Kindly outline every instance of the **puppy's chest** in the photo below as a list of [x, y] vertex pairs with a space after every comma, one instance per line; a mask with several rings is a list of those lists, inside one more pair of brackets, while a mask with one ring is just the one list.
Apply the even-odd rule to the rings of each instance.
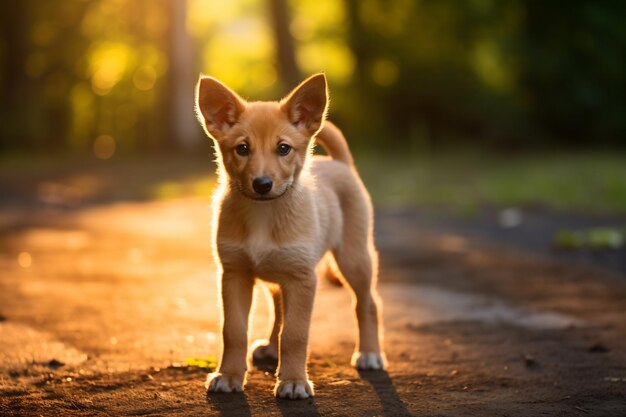
[[245, 229], [244, 238], [241, 246], [255, 264], [259, 263], [271, 252], [281, 248], [276, 238], [280, 236], [280, 231], [274, 229], [278, 226], [275, 223], [276, 219], [274, 214], [270, 207], [265, 207], [261, 206], [256, 209], [249, 212], [245, 218]]
[[[299, 223], [293, 224], [287, 216], [274, 213], [270, 207], [257, 207], [239, 218], [241, 228], [237, 233], [237, 238], [229, 233], [225, 233], [218, 237], [218, 245], [223, 261], [227, 257], [229, 262], [239, 263], [243, 252], [252, 263], [255, 270], [264, 271], [268, 268], [274, 269], [279, 265], [286, 267], [294, 262], [298, 264], [307, 263], [315, 263], [314, 257], [316, 252], [311, 244], [312, 236], [310, 223], [302, 223], [302, 219], [298, 219]], [[280, 262], [276, 263], [279, 258]]]

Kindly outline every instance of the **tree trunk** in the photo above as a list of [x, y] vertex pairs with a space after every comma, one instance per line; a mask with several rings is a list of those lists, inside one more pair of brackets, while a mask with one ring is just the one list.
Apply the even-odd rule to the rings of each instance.
[[4, 54], [3, 61], [4, 69], [1, 80], [0, 93], [2, 99], [0, 106], [1, 111], [0, 118], [0, 149], [6, 149], [24, 147], [28, 138], [21, 132], [20, 122], [26, 122], [25, 117], [28, 113], [26, 107], [27, 98], [25, 88], [28, 83], [23, 69], [26, 58], [27, 48], [24, 35], [25, 27], [29, 28], [26, 21], [26, 11], [28, 6], [17, 1], [3, 2], [0, 11], [0, 34], [3, 39]]
[[191, 149], [200, 142], [197, 139], [199, 135], [198, 123], [195, 119], [194, 104], [194, 93], [196, 78], [198, 76], [197, 69], [195, 64], [193, 42], [186, 29], [186, 1], [180, 0], [169, 0], [170, 11], [169, 50], [170, 61], [168, 102], [166, 106], [168, 112], [170, 141], [175, 141], [185, 149]]
[[295, 54], [293, 41], [289, 29], [289, 25], [290, 21], [288, 8], [285, 0], [269, 0], [269, 5], [277, 53], [278, 70], [284, 94], [299, 83], [301, 76], [295, 60]]
[[348, 17], [349, 26], [348, 39], [350, 47], [355, 57], [356, 64], [354, 73], [355, 85], [362, 88], [365, 87], [367, 79], [365, 72], [369, 61], [369, 57], [370, 47], [367, 40], [366, 32], [360, 20], [359, 13], [359, 0], [345, 0], [345, 4]]

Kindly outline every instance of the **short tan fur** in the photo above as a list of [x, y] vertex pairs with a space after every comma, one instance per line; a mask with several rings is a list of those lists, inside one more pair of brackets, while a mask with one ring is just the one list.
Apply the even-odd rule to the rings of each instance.
[[[376, 292], [378, 261], [373, 239], [373, 212], [370, 198], [357, 172], [345, 138], [337, 127], [325, 120], [328, 108], [328, 90], [325, 75], [316, 74], [303, 82], [280, 102], [247, 102], [219, 81], [210, 77], [201, 77], [197, 86], [196, 98], [198, 116], [206, 132], [214, 141], [219, 169], [220, 185], [214, 196], [214, 251], [217, 261], [222, 304], [222, 331], [223, 351], [217, 371], [207, 377], [208, 392], [235, 392], [243, 390], [248, 363], [248, 321], [254, 284], [258, 280], [267, 284], [272, 294], [275, 316], [273, 328], [267, 340], [257, 341], [253, 346], [251, 358], [278, 358], [277, 379], [274, 392], [280, 398], [300, 399], [315, 395], [306, 367], [309, 331], [318, 270], [339, 277], [352, 292], [359, 333], [352, 362], [358, 369], [382, 370], [386, 363], [382, 348], [381, 304]], [[314, 138], [326, 149], [330, 157], [312, 156]]]

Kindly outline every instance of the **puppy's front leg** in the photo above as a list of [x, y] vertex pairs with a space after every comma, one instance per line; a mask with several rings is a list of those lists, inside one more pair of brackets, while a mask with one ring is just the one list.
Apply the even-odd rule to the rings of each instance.
[[217, 372], [208, 375], [206, 386], [209, 392], [242, 392], [246, 370], [247, 336], [248, 318], [251, 304], [254, 281], [253, 277], [247, 273], [236, 271], [225, 271], [222, 276], [221, 287], [223, 315], [222, 333], [223, 343], [223, 352]]
[[306, 367], [309, 331], [316, 286], [316, 277], [312, 270], [306, 277], [294, 277], [281, 285], [283, 300], [283, 326], [280, 336], [280, 352], [275, 395], [280, 398], [299, 399], [304, 399], [314, 395], [313, 385], [308, 379]]

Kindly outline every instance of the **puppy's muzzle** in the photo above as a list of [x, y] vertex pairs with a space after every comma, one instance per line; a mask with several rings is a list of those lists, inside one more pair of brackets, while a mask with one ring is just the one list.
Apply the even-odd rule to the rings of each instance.
[[252, 185], [255, 192], [261, 195], [265, 195], [265, 194], [269, 193], [272, 188], [273, 183], [271, 179], [268, 177], [258, 177], [253, 180]]

